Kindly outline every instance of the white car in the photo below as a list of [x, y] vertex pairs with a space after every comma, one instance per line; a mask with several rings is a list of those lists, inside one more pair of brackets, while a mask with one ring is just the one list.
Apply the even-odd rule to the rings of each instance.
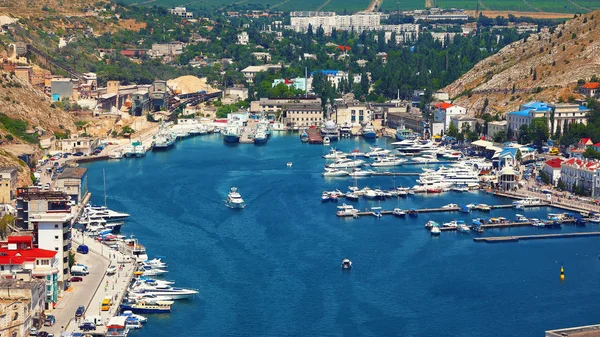
[[111, 266], [109, 267], [108, 267], [107, 271], [107, 275], [112, 275], [116, 274], [117, 270], [117, 267], [115, 266]]
[[31, 328], [30, 333], [29, 331], [29, 336], [37, 336], [37, 329], [35, 328]]

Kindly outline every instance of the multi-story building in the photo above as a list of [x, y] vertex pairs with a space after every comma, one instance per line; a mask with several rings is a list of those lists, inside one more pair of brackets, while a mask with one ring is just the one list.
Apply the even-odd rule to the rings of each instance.
[[499, 133], [506, 132], [508, 122], [505, 120], [501, 121], [493, 121], [488, 123], [488, 126], [486, 138], [493, 139], [495, 135]]
[[597, 97], [600, 93], [600, 82], [587, 82], [579, 88], [579, 93], [580, 93], [588, 97]]
[[530, 125], [531, 121], [535, 118], [542, 117], [546, 117], [551, 112], [551, 108], [547, 103], [533, 101], [528, 103], [521, 105], [520, 110], [508, 113], [507, 116], [508, 129], [512, 130], [516, 136], [518, 133], [519, 128], [523, 125]]
[[6, 243], [0, 247], [0, 277], [5, 278], [9, 278], [22, 279], [27, 281], [36, 279], [43, 280], [46, 288], [45, 309], [48, 309], [57, 303], [59, 294], [62, 292], [58, 284], [58, 276], [62, 262], [57, 257], [57, 252], [33, 247], [33, 237], [29, 236], [9, 236]]
[[71, 231], [72, 215], [61, 213], [47, 213], [43, 214], [30, 215], [30, 221], [33, 226], [33, 234], [39, 248], [57, 252], [56, 256], [59, 261], [59, 270], [57, 274], [57, 282], [60, 289], [66, 289], [67, 285], [66, 281], [69, 276], [69, 269], [68, 258], [71, 247]]
[[169, 13], [173, 15], [176, 15], [184, 19], [193, 19], [193, 13], [187, 11], [186, 7], [173, 7], [175, 8], [168, 9]]
[[251, 101], [250, 112], [253, 113], [272, 113], [283, 112], [287, 111], [292, 104], [299, 104], [308, 106], [312, 109], [316, 111], [318, 108], [322, 113], [321, 104], [321, 99], [317, 97], [310, 97], [306, 98], [261, 98], [257, 101]]
[[75, 138], [61, 139], [57, 140], [57, 149], [64, 152], [68, 152], [72, 153], [81, 152], [86, 155], [90, 155], [98, 145], [98, 138], [80, 137], [82, 138]]
[[237, 44], [242, 45], [248, 45], [249, 43], [249, 36], [247, 32], [245, 31], [244, 31], [237, 35], [237, 40], [238, 38]]
[[266, 52], [253, 52], [252, 54], [256, 60], [264, 62], [269, 62], [271, 61], [271, 57], [270, 53]]
[[[320, 70], [321, 73], [326, 77], [329, 82], [337, 87], [340, 85], [340, 81], [345, 80], [351, 80], [352, 83], [360, 83], [362, 78], [362, 74], [353, 74], [352, 78], [349, 79], [349, 75], [347, 72], [336, 70]], [[311, 81], [313, 77], [314, 79], [315, 70], [311, 74]]]
[[58, 101], [71, 98], [73, 96], [74, 88], [74, 83], [72, 79], [68, 78], [57, 78], [51, 80], [51, 93], [52, 101]]
[[16, 279], [0, 279], [0, 336], [13, 337], [23, 337], [29, 335], [29, 331], [33, 328], [40, 329], [43, 324], [43, 312], [45, 308], [45, 286], [44, 282], [39, 280], [23, 281]]
[[562, 132], [565, 124], [572, 124], [574, 123], [587, 124], [587, 114], [590, 110], [586, 107], [575, 104], [566, 103], [548, 104], [541, 102], [529, 102], [521, 106], [519, 111], [511, 112], [507, 114], [508, 127], [512, 129], [517, 135], [519, 128], [523, 125], [530, 125], [534, 118], [545, 117], [548, 123], [549, 131], [554, 134], [559, 128]]
[[556, 185], [561, 177], [561, 168], [562, 162], [563, 160], [559, 158], [553, 158], [548, 160], [544, 163], [543, 170], [545, 172], [550, 176], [550, 180], [554, 186], [555, 185]]
[[326, 35], [330, 35], [334, 29], [337, 30], [354, 31], [360, 34], [364, 31], [385, 31], [390, 33], [390, 37], [392, 32], [396, 33], [397, 38], [400, 37], [399, 42], [410, 39], [416, 39], [418, 36], [419, 28], [419, 24], [408, 24], [386, 25], [381, 25], [381, 19], [386, 19], [389, 15], [381, 13], [360, 12], [352, 15], [338, 15], [334, 12], [291, 12], [290, 25], [285, 27], [296, 32], [307, 32], [310, 26], [314, 33], [320, 26]]
[[0, 203], [10, 203], [14, 197], [18, 182], [18, 169], [15, 167], [0, 167]]
[[291, 79], [275, 79], [273, 82], [272, 87], [274, 87], [279, 84], [284, 83], [287, 87], [293, 86], [295, 89], [303, 91], [311, 91], [312, 89], [312, 78], [295, 78]]
[[355, 101], [356, 102], [343, 103], [336, 105], [335, 109], [329, 119], [335, 120], [338, 125], [343, 125], [358, 126], [366, 124], [371, 122], [373, 118], [372, 109], [370, 105], [361, 102]]
[[249, 82], [253, 80], [257, 73], [262, 72], [264, 72], [272, 69], [276, 71], [280, 70], [282, 65], [278, 64], [264, 64], [266, 65], [253, 66], [249, 66], [245, 68], [241, 71], [242, 73], [246, 78]]
[[469, 131], [474, 131], [476, 130], [476, 126], [478, 123], [482, 125], [484, 121], [470, 116], [464, 115], [453, 115], [450, 120], [452, 124], [456, 127], [457, 130], [462, 131], [471, 130]]
[[87, 168], [77, 167], [68, 167], [59, 175], [53, 188], [57, 191], [61, 191], [65, 193], [70, 197], [72, 201], [79, 203], [88, 192], [87, 179]]
[[587, 124], [587, 115], [590, 110], [587, 107], [576, 104], [566, 103], [551, 104], [550, 106], [554, 114], [554, 129], [552, 126], [550, 119], [550, 114], [548, 114], [548, 120], [550, 132], [554, 133], [558, 130], [564, 130], [564, 124]]
[[66, 193], [58, 191], [42, 191], [37, 188], [18, 188], [16, 204], [17, 214], [15, 224], [17, 228], [29, 231], [34, 230], [34, 227], [30, 220], [32, 215], [44, 214], [48, 213], [67, 214], [71, 213], [71, 202], [70, 198]]
[[435, 104], [434, 117], [434, 122], [443, 123], [444, 129], [445, 130], [450, 126], [451, 118], [457, 116], [462, 115], [466, 115], [466, 108], [448, 103], [443, 102], [441, 103]]
[[600, 162], [596, 160], [591, 161], [572, 158], [565, 161], [561, 164], [560, 174], [560, 178], [565, 185], [567, 190], [572, 191], [574, 186], [578, 188], [583, 187], [583, 192], [592, 196], [593, 197], [600, 195]]

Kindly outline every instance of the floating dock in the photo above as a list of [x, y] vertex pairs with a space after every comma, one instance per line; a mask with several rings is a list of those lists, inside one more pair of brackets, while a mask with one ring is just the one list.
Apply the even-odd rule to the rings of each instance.
[[533, 235], [513, 236], [489, 237], [485, 237], [473, 238], [474, 242], [498, 243], [509, 242], [517, 242], [521, 240], [532, 240], [547, 239], [566, 238], [589, 237], [596, 236], [600, 236], [600, 232], [581, 232], [579, 233], [550, 234]]
[[[456, 212], [460, 210], [460, 207], [442, 207], [438, 208], [425, 208], [415, 210], [419, 213], [449, 212]], [[349, 217], [354, 216], [355, 217], [369, 215], [374, 215], [374, 212], [367, 210], [358, 212], [354, 215], [345, 215]], [[511, 208], [515, 207], [511, 204], [506, 205], [488, 205], [492, 209], [502, 209]], [[543, 203], [541, 204], [524, 205], [526, 207], [538, 207], [549, 206]], [[392, 214], [393, 210], [382, 210], [379, 212], [383, 215], [388, 215]], [[486, 212], [473, 207], [472, 211], [479, 211], [484, 213], [488, 213]], [[409, 210], [402, 210], [403, 212], [408, 213]], [[495, 225], [500, 225], [498, 224], [492, 224]]]
[[323, 137], [322, 137], [319, 129], [315, 127], [312, 127], [307, 130], [308, 136], [308, 142], [311, 144], [322, 144], [323, 142]]

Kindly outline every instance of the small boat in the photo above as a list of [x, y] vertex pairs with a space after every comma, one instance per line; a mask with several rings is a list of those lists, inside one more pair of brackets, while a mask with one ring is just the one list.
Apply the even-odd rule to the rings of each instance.
[[[452, 228], [457, 228], [462, 220], [453, 220], [449, 222], [447, 222], [442, 224], [443, 227]], [[463, 222], [464, 224], [464, 221]]]
[[439, 227], [439, 224], [436, 222], [432, 220], [428, 221], [425, 225], [425, 228], [438, 227]]
[[346, 258], [342, 260], [341, 268], [347, 270], [352, 268], [352, 261]]
[[430, 232], [432, 236], [439, 236], [441, 233], [441, 229], [439, 227], [435, 226], [434, 226], [430, 228]]
[[471, 212], [471, 208], [469, 208], [469, 207], [465, 205], [461, 205], [459, 209], [459, 212], [464, 213], [469, 213]]
[[146, 323], [147, 321], [147, 317], [140, 315], [134, 314], [133, 312], [129, 310], [126, 310], [122, 312], [121, 316], [129, 317], [133, 317], [137, 319], [138, 321], [142, 323]]
[[305, 131], [307, 130], [303, 130], [303, 131], [300, 135], [301, 142], [305, 143], [308, 142], [309, 138], [309, 136], [307, 132]]
[[241, 196], [236, 187], [232, 187], [228, 196], [226, 203], [228, 207], [240, 209], [245, 207], [245, 205], [244, 201]]
[[408, 193], [407, 189], [399, 188], [397, 190], [397, 196], [400, 197], [407, 197], [409, 192]]
[[346, 154], [345, 153], [341, 151], [337, 151], [335, 148], [331, 148], [329, 152], [325, 155], [321, 156], [325, 159], [339, 159], [346, 158]]
[[398, 217], [402, 217], [402, 218], [406, 217], [406, 212], [399, 208], [395, 208], [392, 212], [393, 215]]
[[364, 126], [362, 130], [362, 134], [365, 139], [373, 139], [377, 138], [377, 135], [371, 123], [368, 123], [368, 124]]
[[330, 200], [329, 193], [327, 192], [323, 192], [322, 194], [321, 201], [324, 202], [328, 202]]
[[106, 335], [113, 337], [126, 337], [130, 329], [126, 325], [126, 317], [120, 316], [116, 316], [111, 318], [106, 325], [107, 330]]
[[522, 210], [526, 209], [525, 208], [523, 204], [515, 204], [513, 205], [515, 209]]
[[329, 200], [335, 202], [339, 201], [338, 200], [338, 195], [333, 193], [329, 193]]
[[418, 211], [415, 209], [411, 209], [408, 211], [408, 215], [411, 217], [418, 217]]
[[458, 231], [459, 232], [464, 233], [468, 233], [470, 232], [470, 228], [465, 224], [459, 224], [457, 229]]
[[541, 221], [538, 219], [531, 219], [532, 225], [532, 226], [537, 227], [545, 227], [546, 225], [546, 223], [542, 221]]
[[358, 201], [360, 197], [353, 192], [350, 191], [345, 194], [345, 198], [351, 201]]
[[371, 176], [374, 172], [375, 171], [369, 170], [363, 170], [359, 168], [355, 168], [349, 175], [352, 177], [364, 177]]
[[154, 268], [167, 268], [167, 263], [161, 261], [161, 258], [155, 258], [142, 263], [144, 264], [152, 266]]
[[287, 162], [287, 167], [292, 167], [293, 163], [292, 165], [292, 162]]
[[163, 269], [153, 267], [148, 265], [144, 265], [140, 267], [139, 270], [140, 271], [142, 276], [156, 276], [164, 274], [169, 272]]
[[452, 204], [448, 204], [444, 206], [441, 207], [444, 209], [450, 209], [459, 208], [459, 205], [451, 203]]
[[321, 174], [325, 177], [337, 177], [348, 176], [349, 174], [349, 172], [345, 170], [333, 168], [325, 168], [325, 171]]
[[371, 209], [373, 212], [372, 213], [375, 217], [380, 218], [382, 217], [381, 208], [382, 207], [372, 207]]
[[526, 222], [529, 220], [526, 217], [520, 214], [516, 214], [515, 218], [515, 222]]
[[489, 205], [485, 204], [479, 204], [475, 206], [475, 208], [481, 211], [489, 212], [491, 209], [491, 207]]
[[357, 212], [358, 214], [358, 210], [353, 207], [352, 205], [348, 205], [344, 203], [343, 205], [339, 206], [337, 206], [338, 210], [335, 214], [339, 217], [354, 216]]
[[323, 145], [328, 146], [330, 145], [331, 141], [329, 137], [324, 137], [323, 140]]
[[109, 154], [109, 159], [119, 159], [123, 158], [123, 154], [122, 151], [117, 150]]
[[175, 302], [171, 301], [158, 301], [155, 303], [150, 304], [143, 301], [141, 301], [134, 304], [121, 304], [121, 310], [128, 310], [134, 313], [167, 313], [171, 312], [171, 305]]
[[595, 223], [600, 223], [600, 214], [595, 214], [591, 216], [588, 221]]

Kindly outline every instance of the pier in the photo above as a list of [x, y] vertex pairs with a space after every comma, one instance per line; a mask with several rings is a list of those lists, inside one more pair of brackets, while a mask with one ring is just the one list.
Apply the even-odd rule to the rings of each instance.
[[521, 240], [534, 240], [547, 239], [566, 238], [589, 237], [596, 236], [600, 236], [600, 232], [582, 232], [578, 233], [551, 234], [530, 235], [516, 236], [485, 237], [473, 238], [474, 242], [496, 243], [511, 242], [517, 242]]
[[308, 142], [311, 144], [322, 144], [323, 142], [323, 138], [321, 135], [320, 130], [316, 127], [312, 127], [307, 130], [308, 136]]
[[[424, 213], [447, 212], [456, 212], [460, 210], [460, 207], [440, 207], [438, 208], [431, 208], [415, 209], [419, 213]], [[375, 215], [374, 211], [367, 210], [358, 212], [353, 215], [343, 215], [347, 217], [353, 216], [355, 217], [369, 215]], [[511, 204], [506, 204], [504, 205], [489, 205], [490, 209], [501, 209], [511, 208], [515, 207]], [[541, 204], [523, 205], [526, 207], [539, 207], [550, 206], [544, 203], [539, 203]], [[383, 215], [388, 215], [392, 214], [393, 210], [382, 210], [379, 212]], [[478, 209], [474, 206], [471, 211], [479, 211], [484, 213], [488, 213], [486, 211]], [[401, 211], [408, 213], [409, 210], [403, 210]], [[489, 224], [492, 225], [499, 225], [497, 224]], [[568, 219], [564, 222], [569, 221]]]

